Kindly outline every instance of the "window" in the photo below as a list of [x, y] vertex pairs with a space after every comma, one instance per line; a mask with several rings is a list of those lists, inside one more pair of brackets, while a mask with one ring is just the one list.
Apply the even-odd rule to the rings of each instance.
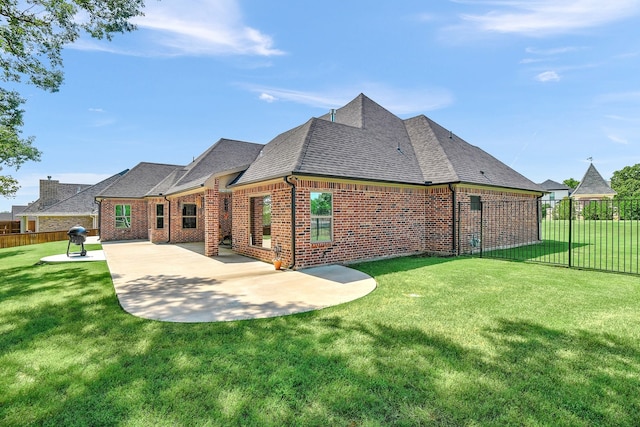
[[182, 229], [193, 229], [197, 228], [196, 213], [196, 205], [189, 203], [184, 203], [182, 209]]
[[164, 227], [164, 204], [157, 204], [156, 207], [156, 228], [159, 229], [163, 229]]
[[271, 246], [271, 195], [266, 195], [264, 196], [250, 198], [250, 243], [251, 245], [269, 249]]
[[116, 228], [121, 229], [127, 228], [131, 228], [131, 205], [115, 205], [115, 220]]
[[328, 242], [332, 240], [332, 193], [321, 193], [311, 192], [311, 242]]
[[480, 196], [470, 196], [470, 210], [475, 211], [480, 211], [481, 209], [481, 200]]

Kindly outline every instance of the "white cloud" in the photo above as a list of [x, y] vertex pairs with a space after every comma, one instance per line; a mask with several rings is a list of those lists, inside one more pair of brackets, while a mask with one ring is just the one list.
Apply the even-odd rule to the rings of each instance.
[[491, 1], [467, 2], [476, 5], [488, 5], [495, 9], [483, 14], [465, 14], [460, 17], [468, 24], [481, 31], [508, 34], [514, 33], [528, 36], [537, 37], [574, 32], [581, 29], [596, 27], [633, 16], [640, 12], [640, 5], [637, 0], [568, 0], [564, 1], [556, 0], [499, 0]]
[[92, 112], [101, 113], [106, 113], [104, 112], [106, 111], [101, 108], [89, 108], [88, 111]]
[[544, 83], [547, 82], [559, 81], [560, 80], [560, 76], [554, 71], [546, 71], [539, 74], [535, 77], [536, 80]]
[[342, 87], [320, 92], [288, 90], [289, 89], [247, 85], [243, 85], [247, 90], [261, 94], [260, 99], [266, 100], [271, 97], [280, 100], [298, 103], [317, 108], [326, 109], [340, 107], [351, 101], [358, 93], [363, 93], [395, 114], [401, 115], [421, 113], [438, 109], [451, 105], [454, 101], [453, 96], [447, 90], [439, 88], [398, 89], [375, 83], [363, 83], [346, 88]]
[[135, 56], [202, 56], [235, 55], [268, 56], [281, 55], [285, 53], [275, 48], [271, 37], [245, 24], [240, 9], [238, 0], [191, 0], [188, 5], [178, 0], [165, 0], [161, 1], [147, 1], [144, 10], [145, 16], [136, 18], [132, 21], [138, 26], [138, 35], [146, 39], [142, 46], [123, 48], [109, 46], [105, 43], [87, 40], [69, 47], [82, 50], [95, 50]]
[[570, 52], [580, 51], [586, 49], [583, 47], [567, 46], [565, 47], [554, 48], [546, 49], [542, 49], [531, 47], [525, 49], [525, 52], [531, 54], [548, 56], [553, 55], [557, 55]]
[[611, 134], [610, 134], [606, 136], [608, 137], [607, 138], [612, 141], [619, 144], [628, 144], [628, 140], [624, 138], [617, 135]]
[[259, 97], [259, 99], [265, 101], [269, 103], [271, 103], [279, 99], [276, 97], [267, 93], [261, 93]]

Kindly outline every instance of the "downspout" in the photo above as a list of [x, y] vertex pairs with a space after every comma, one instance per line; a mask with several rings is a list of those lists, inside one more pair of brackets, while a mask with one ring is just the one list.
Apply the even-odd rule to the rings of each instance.
[[165, 202], [166, 200], [168, 205], [167, 208], [167, 218], [168, 216], [167, 221], [168, 238], [166, 243], [170, 243], [171, 239], [171, 201], [165, 196], [164, 195]]
[[97, 199], [95, 199], [94, 202], [95, 203], [98, 205], [98, 221], [97, 219], [98, 225], [98, 236], [102, 235], [101, 234], [101, 222], [102, 218], [101, 209], [102, 211], [101, 201]]
[[448, 184], [448, 187], [452, 194], [452, 255], [456, 255], [456, 195], [454, 186], [452, 184]]
[[296, 243], [295, 239], [296, 235], [295, 233], [296, 217], [296, 188], [294, 184], [288, 181], [291, 176], [285, 176], [284, 180], [291, 188], [291, 244], [292, 258], [292, 262], [289, 268], [292, 269], [295, 267], [296, 261]]
[[536, 203], [537, 209], [536, 207], [537, 221], [537, 231], [538, 241], [542, 241], [541, 225], [541, 221], [543, 217], [542, 212], [543, 207], [541, 201], [541, 200], [544, 195], [542, 193], [541, 195], [536, 197]]

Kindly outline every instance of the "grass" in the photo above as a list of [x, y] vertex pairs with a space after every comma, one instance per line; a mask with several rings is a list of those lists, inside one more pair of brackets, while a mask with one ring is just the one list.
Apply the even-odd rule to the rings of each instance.
[[499, 258], [526, 260], [563, 265], [569, 265], [569, 236], [571, 235], [571, 266], [590, 269], [640, 274], [640, 221], [574, 220], [570, 234], [569, 229], [569, 220], [546, 220], [541, 222], [542, 243], [520, 247], [485, 252], [483, 256]]
[[323, 425], [366, 426], [389, 425], [637, 425], [640, 415], [640, 285], [636, 277], [485, 259], [406, 258], [362, 264], [355, 267], [374, 276], [379, 286], [373, 293], [355, 302], [315, 312], [273, 319], [205, 324], [176, 324], [138, 319], [120, 310], [105, 263], [38, 264], [40, 257], [66, 251], [66, 242], [0, 249], [0, 425]]

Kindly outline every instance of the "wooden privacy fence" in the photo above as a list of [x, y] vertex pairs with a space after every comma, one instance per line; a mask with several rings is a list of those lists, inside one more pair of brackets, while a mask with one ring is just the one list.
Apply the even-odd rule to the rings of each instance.
[[[27, 245], [44, 243], [57, 241], [68, 240], [67, 231], [56, 231], [54, 232], [47, 232], [25, 233], [2, 235], [0, 235], [0, 249]], [[87, 229], [87, 236], [98, 236], [98, 229]]]

